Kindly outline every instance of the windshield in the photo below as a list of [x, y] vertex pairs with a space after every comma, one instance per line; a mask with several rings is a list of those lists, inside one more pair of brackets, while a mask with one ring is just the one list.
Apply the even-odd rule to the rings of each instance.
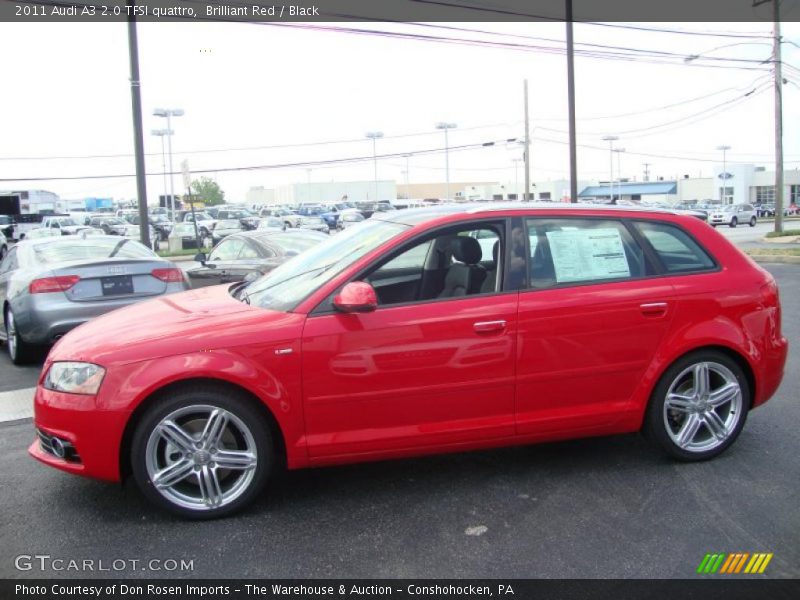
[[63, 219], [59, 219], [58, 222], [62, 226], [74, 226], [78, 224], [72, 219], [70, 218], [65, 218]]
[[110, 239], [106, 237], [97, 237], [89, 239], [81, 239], [74, 236], [68, 236], [73, 239], [52, 240], [34, 245], [32, 249], [35, 262], [42, 264], [48, 264], [89, 259], [97, 260], [111, 258], [150, 258], [156, 255], [152, 251], [135, 241], [126, 238], [118, 239]]
[[380, 221], [372, 221], [356, 228], [349, 228], [300, 254], [251, 284], [244, 290], [242, 299], [264, 308], [289, 311], [295, 307], [310, 294], [329, 281], [354, 262], [366, 254], [405, 230], [406, 226], [395, 223]]

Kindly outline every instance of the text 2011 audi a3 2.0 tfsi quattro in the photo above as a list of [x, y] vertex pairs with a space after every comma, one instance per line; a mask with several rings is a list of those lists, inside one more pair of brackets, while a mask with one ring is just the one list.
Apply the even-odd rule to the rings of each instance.
[[787, 353], [775, 280], [702, 220], [663, 211], [560, 205], [433, 207], [376, 215], [306, 251], [255, 282], [194, 290], [125, 308], [82, 325], [59, 341], [45, 362], [35, 397], [36, 436], [29, 453], [44, 463], [69, 472], [115, 482], [131, 474], [148, 499], [183, 516], [209, 517], [232, 513], [253, 499], [262, 489], [271, 471], [283, 465], [289, 469], [644, 430], [660, 449], [679, 460], [706, 460], [724, 451], [740, 434], [749, 410], [766, 402], [780, 385]]

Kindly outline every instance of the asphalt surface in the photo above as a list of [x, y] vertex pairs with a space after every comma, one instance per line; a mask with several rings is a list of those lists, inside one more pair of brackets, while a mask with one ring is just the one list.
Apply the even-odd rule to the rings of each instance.
[[[783, 385], [770, 403], [752, 412], [738, 442], [717, 460], [698, 464], [679, 464], [659, 456], [637, 435], [632, 435], [288, 473], [278, 481], [246, 513], [213, 522], [185, 522], [158, 511], [145, 502], [133, 485], [115, 486], [65, 474], [36, 463], [25, 454], [34, 433], [30, 421], [0, 424], [0, 577], [451, 577], [690, 578], [707, 552], [773, 552], [765, 577], [800, 577], [800, 388], [800, 317], [794, 307], [800, 294], [800, 267], [778, 264], [768, 268], [778, 278], [784, 305], [783, 329], [792, 344]], [[120, 571], [16, 570], [15, 556], [40, 554], [56, 559], [79, 560], [128, 561]], [[142, 563], [151, 559], [193, 560], [193, 570], [171, 572], [142, 570]], [[18, 372], [0, 358], [0, 379], [5, 386], [11, 376], [33, 386], [36, 369]]]

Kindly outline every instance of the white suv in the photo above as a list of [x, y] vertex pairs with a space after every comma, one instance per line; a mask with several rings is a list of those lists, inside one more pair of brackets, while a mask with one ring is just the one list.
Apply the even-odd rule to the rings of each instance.
[[755, 227], [757, 220], [757, 213], [755, 208], [749, 204], [736, 204], [734, 205], [725, 205], [710, 211], [708, 221], [713, 226], [726, 224], [734, 228], [739, 224], [748, 223], [751, 227]]

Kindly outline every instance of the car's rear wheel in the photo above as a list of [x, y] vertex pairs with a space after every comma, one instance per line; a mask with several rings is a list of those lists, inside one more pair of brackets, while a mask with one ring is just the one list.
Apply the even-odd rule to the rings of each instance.
[[750, 404], [750, 391], [748, 382], [740, 366], [725, 354], [711, 350], [692, 353], [673, 364], [661, 378], [652, 395], [645, 420], [644, 430], [660, 449], [675, 458], [686, 461], [696, 461], [710, 459], [720, 454], [734, 442], [743, 428]]
[[148, 499], [167, 510], [184, 517], [199, 519], [215, 518], [236, 512], [252, 501], [262, 490], [275, 462], [271, 432], [265, 418], [247, 399], [235, 393], [200, 387], [190, 387], [176, 393], [147, 412], [135, 431], [131, 447], [132, 471], [138, 486]]
[[13, 363], [17, 365], [24, 365], [34, 360], [36, 353], [36, 347], [24, 341], [20, 335], [17, 327], [13, 312], [10, 308], [7, 308], [4, 316], [4, 320], [6, 336], [6, 343], [9, 356]]
[[7, 250], [6, 246], [4, 245], [2, 246], [0, 246], [0, 261], [5, 257]]
[[733, 217], [730, 222], [729, 226], [732, 228], [736, 228], [738, 224], [738, 220], [737, 217]]
[[755, 216], [752, 216], [749, 222], [749, 226], [751, 227], [755, 227], [757, 222], [757, 220]]

